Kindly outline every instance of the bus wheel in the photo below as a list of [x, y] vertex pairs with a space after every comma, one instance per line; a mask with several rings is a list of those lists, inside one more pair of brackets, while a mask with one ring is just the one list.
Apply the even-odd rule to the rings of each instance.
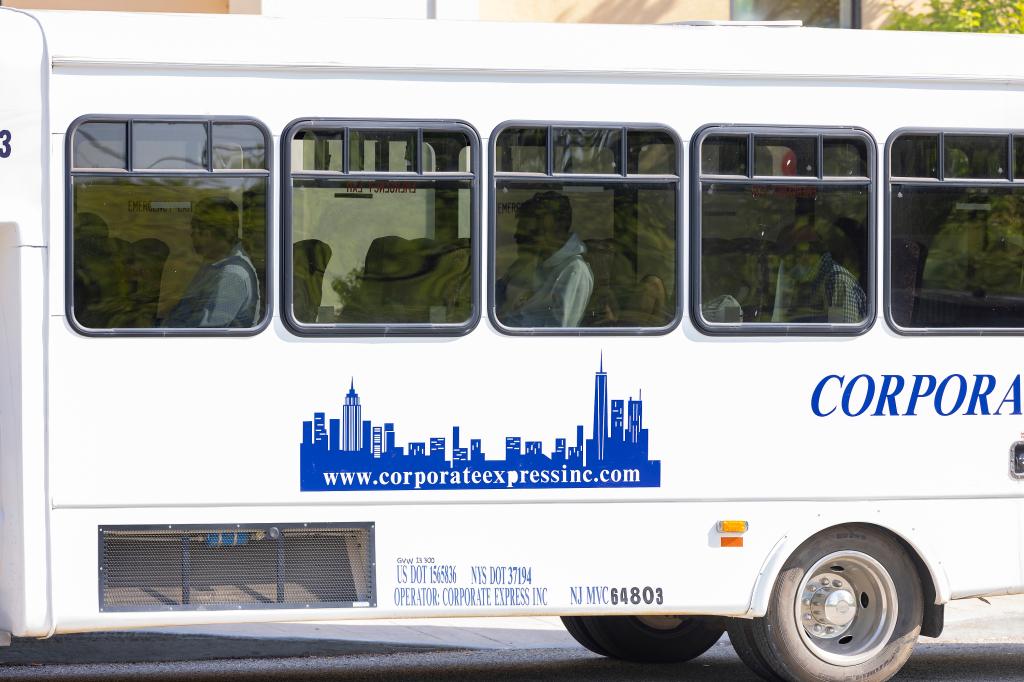
[[756, 645], [753, 632], [753, 621], [748, 619], [730, 618], [727, 622], [727, 631], [730, 642], [739, 657], [747, 667], [761, 678], [770, 682], [782, 682], [783, 678], [774, 672]]
[[600, 616], [596, 617], [563, 617], [563, 622], [572, 636], [583, 646], [598, 654], [624, 660], [638, 662], [684, 662], [700, 656], [718, 641], [724, 631], [723, 619], [712, 617], [682, 616]]
[[918, 638], [923, 616], [923, 592], [920, 578], [912, 561], [897, 540], [867, 527], [850, 525], [833, 528], [806, 541], [785, 564], [775, 585], [765, 617], [749, 621], [753, 644], [773, 673], [787, 680], [827, 682], [855, 679], [865, 682], [883, 682], [896, 674], [909, 657]]
[[561, 620], [565, 628], [578, 643], [594, 653], [603, 656], [611, 656], [611, 654], [597, 643], [587, 629], [586, 624], [587, 618], [575, 616], [562, 616]]

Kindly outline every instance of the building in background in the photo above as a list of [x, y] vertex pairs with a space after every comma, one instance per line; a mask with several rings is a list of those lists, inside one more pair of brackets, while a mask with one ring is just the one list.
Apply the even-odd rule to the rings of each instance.
[[[371, 17], [503, 21], [651, 24], [701, 20], [775, 21], [782, 20], [799, 20], [810, 26], [849, 28], [878, 28], [884, 23], [891, 8], [891, 0], [377, 0], [373, 2], [341, 2], [337, 0], [2, 0], [3, 5], [28, 9], [62, 9], [233, 14], [260, 14], [272, 16], [329, 16], [347, 18]], [[926, 7], [926, 0], [908, 0], [900, 5]]]

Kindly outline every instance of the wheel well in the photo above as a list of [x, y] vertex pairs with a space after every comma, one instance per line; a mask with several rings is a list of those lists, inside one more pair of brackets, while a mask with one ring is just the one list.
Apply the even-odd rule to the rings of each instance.
[[815, 535], [840, 526], [852, 526], [865, 528], [889, 537], [899, 544], [911, 559], [915, 567], [923, 591], [923, 615], [921, 631], [921, 636], [934, 637], [939, 637], [943, 629], [944, 619], [944, 605], [936, 603], [936, 587], [932, 574], [919, 551], [908, 542], [904, 537], [888, 528], [875, 524], [860, 522], [856, 523], [839, 524], [822, 529]]

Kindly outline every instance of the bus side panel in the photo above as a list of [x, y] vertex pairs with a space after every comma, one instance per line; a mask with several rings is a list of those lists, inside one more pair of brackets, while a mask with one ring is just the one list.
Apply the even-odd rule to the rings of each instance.
[[[962, 500], [931, 501], [769, 502], [738, 501], [529, 504], [421, 504], [212, 507], [58, 508], [53, 512], [55, 610], [60, 632], [152, 625], [199, 623], [455, 616], [676, 614], [685, 613], [761, 617], [779, 568], [805, 538], [824, 528], [853, 521], [891, 529], [916, 547], [925, 563], [936, 575], [937, 603], [953, 597], [944, 573], [984, 594], [1006, 593], [1017, 544], [981, 527], [973, 534], [949, 533], [965, 515]], [[115, 558], [110, 608], [103, 609], [97, 528], [128, 523], [143, 528], [165, 528], [169, 524], [224, 524], [236, 518], [256, 524], [372, 523], [373, 599], [351, 608], [329, 608], [314, 603], [304, 609], [261, 608], [255, 603], [243, 608], [186, 608], [176, 602], [183, 585], [175, 582], [181, 551], [166, 554], [153, 591], [164, 596], [166, 607], [118, 608], [127, 580], [133, 587], [151, 579], [134, 563]], [[749, 519], [751, 525], [740, 542], [723, 542], [715, 522], [727, 518]], [[976, 500], [972, 513], [989, 518], [1004, 518], [1013, 500]], [[224, 563], [246, 562], [246, 545], [218, 544], [210, 549]], [[198, 563], [192, 565], [193, 596], [214, 589]]]
[[45, 183], [49, 142], [47, 131], [47, 82], [49, 69], [42, 32], [31, 15], [0, 9], [0, 78], [5, 96], [0, 99], [0, 310], [0, 534], [0, 628], [19, 636], [39, 636], [49, 634], [48, 565], [45, 411], [46, 304], [45, 295], [47, 187]]

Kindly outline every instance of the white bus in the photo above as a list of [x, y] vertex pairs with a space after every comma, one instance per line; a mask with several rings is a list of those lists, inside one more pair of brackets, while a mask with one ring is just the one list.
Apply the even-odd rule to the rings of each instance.
[[586, 648], [638, 662], [696, 658], [726, 631], [742, 659], [766, 680], [888, 680], [907, 659], [919, 635], [938, 637], [949, 600], [1022, 592], [1024, 450], [1019, 347], [1024, 324], [1024, 50], [1021, 37], [838, 31], [772, 26], [595, 26], [15, 12], [0, 9], [0, 628], [19, 638], [134, 626], [428, 616], [557, 615]]

